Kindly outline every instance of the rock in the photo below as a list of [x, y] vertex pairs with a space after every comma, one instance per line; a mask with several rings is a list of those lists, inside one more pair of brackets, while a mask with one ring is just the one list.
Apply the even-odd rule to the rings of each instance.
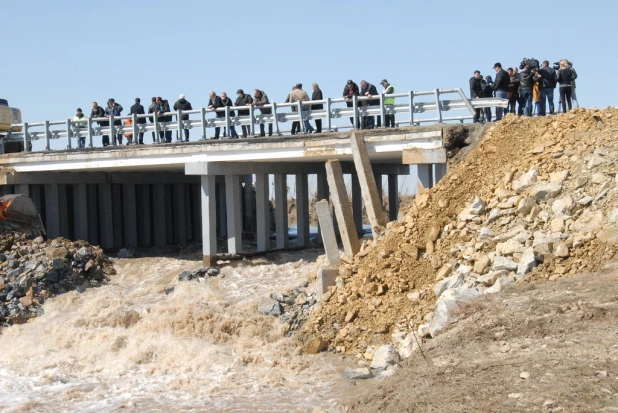
[[553, 408], [555, 405], [555, 401], [548, 399], [543, 403], [543, 407], [546, 408]]
[[486, 204], [484, 200], [480, 197], [476, 196], [473, 201], [469, 206], [468, 208], [468, 212], [477, 216], [483, 213], [485, 209]]
[[415, 246], [410, 244], [404, 244], [400, 246], [401, 251], [403, 252], [409, 256], [414, 260], [418, 260], [419, 252], [418, 247]]
[[510, 239], [505, 242], [497, 244], [496, 248], [496, 252], [501, 255], [512, 255], [516, 253], [523, 253], [524, 249], [523, 245], [514, 239]]
[[545, 201], [555, 197], [562, 191], [562, 184], [555, 182], [546, 183], [544, 182], [540, 182], [533, 187], [530, 192], [531, 196], [538, 201]]
[[389, 366], [395, 365], [400, 362], [400, 357], [397, 352], [395, 348], [391, 345], [383, 345], [378, 348], [374, 354], [370, 368], [374, 371], [379, 373], [385, 370]]
[[604, 378], [608, 377], [608, 375], [607, 371], [596, 371], [595, 374], [595, 376], [599, 377], [603, 377]]
[[458, 312], [462, 306], [470, 302], [481, 295], [481, 293], [474, 289], [458, 288], [456, 289], [450, 289], [444, 292], [438, 300], [436, 304], [436, 308], [430, 322], [426, 332], [423, 336], [427, 335], [434, 337], [446, 327], [446, 326]]
[[609, 244], [618, 244], [618, 227], [614, 225], [605, 225], [597, 234], [596, 236], [599, 241]]
[[121, 248], [123, 249], [120, 249], [117, 255], [118, 258], [131, 258], [134, 256], [134, 252], [132, 250], [125, 248]]
[[508, 274], [508, 271], [502, 270], [500, 271], [491, 271], [486, 274], [481, 276], [476, 279], [476, 282], [481, 284], [486, 287], [490, 287], [494, 285], [497, 280], [500, 276]]
[[506, 276], [500, 276], [492, 286], [486, 289], [483, 293], [486, 294], [494, 294], [499, 292], [507, 285], [512, 284], [514, 280], [512, 277]]
[[520, 393], [510, 393], [508, 396], [509, 399], [520, 399], [522, 396], [522, 394]]
[[92, 269], [96, 269], [96, 265], [94, 261], [93, 260], [89, 260], [85, 265], [84, 267], [84, 271], [88, 272]]
[[524, 174], [517, 179], [512, 182], [512, 189], [518, 194], [519, 194], [530, 188], [537, 182], [538, 172], [535, 170], [531, 170]]
[[613, 223], [618, 223], [618, 208], [614, 208], [611, 212], [608, 219], [608, 223], [612, 224]]
[[525, 380], [529, 379], [531, 375], [530, 374], [529, 372], [521, 372], [520, 374], [520, 378]]
[[181, 281], [191, 281], [193, 278], [193, 274], [189, 271], [184, 271], [178, 276], [178, 280]]
[[517, 269], [517, 274], [524, 275], [531, 271], [537, 264], [536, 255], [534, 251], [533, 247], [528, 247], [524, 252], [521, 259], [518, 264]]
[[525, 227], [521, 226], [517, 226], [507, 232], [497, 236], [493, 238], [493, 242], [499, 243], [504, 242], [510, 239], [514, 239], [516, 241], [520, 243], [524, 243], [526, 241], [531, 238], [530, 233], [526, 231]]
[[524, 197], [518, 202], [516, 210], [516, 213], [521, 216], [526, 216], [531, 212], [532, 208], [536, 206], [537, 205], [536, 200], [530, 197]]
[[578, 189], [586, 185], [588, 181], [588, 178], [585, 176], [579, 176], [575, 179], [574, 184], [575, 182], [575, 189]]
[[406, 296], [410, 301], [415, 302], [419, 301], [421, 296], [420, 291], [417, 291], [409, 293]]
[[590, 204], [590, 203], [594, 201], [594, 198], [590, 196], [587, 195], [577, 201], [578, 204], [584, 206], [586, 206]]
[[571, 216], [571, 211], [574, 204], [573, 200], [570, 196], [566, 196], [556, 200], [552, 204], [552, 211], [557, 217], [566, 216]]
[[209, 277], [212, 277], [216, 276], [220, 274], [220, 269], [216, 267], [209, 267], [206, 273]]
[[65, 268], [64, 260], [59, 258], [55, 258], [52, 262], [52, 266], [54, 270], [61, 270]]
[[265, 297], [260, 299], [258, 303], [258, 313], [271, 316], [278, 316], [282, 314], [282, 308], [279, 302], [269, 297]]
[[540, 154], [544, 152], [545, 151], [545, 147], [543, 146], [536, 146], [538, 147], [534, 147], [531, 152], [533, 154]]
[[77, 261], [83, 261], [90, 257], [92, 253], [91, 249], [86, 247], [83, 247], [78, 249], [78, 250], [74, 255], [74, 259]]
[[374, 377], [373, 373], [371, 372], [369, 368], [351, 368], [347, 367], [344, 373], [344, 378], [353, 380], [364, 379], [369, 379]]
[[569, 250], [566, 244], [562, 243], [559, 243], [554, 246], [553, 251], [553, 255], [560, 258], [565, 258], [569, 257]]
[[434, 287], [434, 292], [436, 297], [440, 297], [441, 294], [448, 289], [458, 287], [464, 284], [464, 274], [457, 274], [438, 282]]
[[344, 320], [345, 323], [349, 323], [350, 322], [356, 317], [357, 313], [357, 311], [355, 310], [351, 311], [348, 311]]
[[569, 175], [569, 170], [564, 170], [566, 171], [559, 171], [551, 173], [550, 174], [550, 182], [554, 182], [563, 183]]
[[603, 219], [603, 213], [601, 210], [593, 211], [589, 210], [585, 210], [580, 216], [572, 225], [572, 229], [579, 232], [586, 233], [594, 231], [598, 229], [602, 225]]
[[565, 219], [563, 218], [554, 218], [550, 223], [550, 227], [552, 232], [555, 233], [559, 233], [564, 231], [565, 229]]
[[50, 246], [45, 249], [45, 253], [47, 257], [47, 258], [52, 259], [56, 258], [63, 259], [67, 257], [68, 256], [68, 252], [67, 248], [63, 247], [64, 246], [54, 247]]
[[479, 233], [479, 240], [485, 240], [493, 237], [494, 235], [493, 231], [488, 227], [482, 227]]
[[610, 179], [608, 176], [603, 173], [595, 173], [592, 175], [591, 182], [594, 184], [601, 184], [605, 182]]
[[420, 342], [420, 339], [417, 335], [416, 339], [414, 336], [415, 332], [411, 332], [407, 334], [403, 340], [397, 340], [396, 345], [398, 354], [403, 358], [411, 358], [414, 352], [418, 350], [418, 342]]
[[313, 337], [305, 342], [302, 348], [302, 353], [309, 355], [317, 354], [321, 352], [327, 348], [327, 342], [322, 339], [323, 338], [317, 337]]
[[492, 264], [492, 269], [495, 270], [500, 270], [515, 271], [517, 268], [518, 264], [512, 260], [505, 257], [500, 256], [496, 256], [493, 263]]
[[588, 161], [587, 164], [588, 169], [594, 169], [606, 163], [608, 161], [605, 159], [597, 155], [593, 155]]
[[434, 225], [429, 228], [426, 234], [426, 239], [432, 242], [435, 242], [438, 238], [440, 233], [440, 229], [436, 226]]
[[440, 268], [436, 275], [436, 281], [438, 281], [442, 280], [448, 276], [452, 271], [452, 267], [450, 264], [446, 264]]
[[474, 267], [474, 272], [481, 275], [485, 274], [489, 268], [491, 263], [490, 262], [489, 257], [485, 255], [483, 255], [475, 262]]
[[487, 223], [492, 223], [499, 219], [503, 214], [502, 210], [498, 209], [499, 208], [495, 208], [491, 210], [489, 215], [487, 219]]

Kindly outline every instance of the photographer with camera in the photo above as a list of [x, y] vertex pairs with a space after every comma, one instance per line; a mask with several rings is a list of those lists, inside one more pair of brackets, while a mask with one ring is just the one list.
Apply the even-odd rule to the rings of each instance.
[[[493, 85], [493, 90], [495, 91], [496, 97], [504, 99], [508, 99], [508, 93], [510, 80], [507, 72], [503, 70], [500, 63], [495, 63], [494, 67], [496, 74], [495, 82]], [[504, 109], [500, 107], [496, 107], [496, 121], [502, 120]]]
[[567, 60], [563, 59], [558, 63], [560, 68], [558, 72], [557, 80], [560, 85], [559, 89], [562, 106], [563, 113], [567, 113], [567, 105], [569, 112], [572, 108], [572, 94], [574, 86], [573, 87], [574, 82], [577, 77], [576, 72], [572, 69]]

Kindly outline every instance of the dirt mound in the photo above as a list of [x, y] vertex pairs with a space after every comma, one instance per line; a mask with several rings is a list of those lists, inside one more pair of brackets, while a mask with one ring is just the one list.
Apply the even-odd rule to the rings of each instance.
[[496, 292], [509, 282], [559, 278], [564, 275], [597, 270], [617, 251], [618, 231], [615, 224], [618, 220], [616, 180], [618, 153], [618, 110], [579, 110], [558, 116], [533, 118], [509, 116], [486, 131], [484, 139], [433, 188], [417, 196], [401, 222], [389, 223], [386, 233], [371, 242], [364, 243], [361, 252], [341, 268], [337, 285], [324, 295], [322, 306], [308, 322], [299, 337], [304, 340], [318, 336], [339, 352], [355, 354], [361, 365], [372, 357], [367, 348], [391, 342], [416, 330], [421, 337], [428, 334], [429, 322], [435, 323], [436, 301], [448, 289], [454, 302], [464, 286], [477, 295]]

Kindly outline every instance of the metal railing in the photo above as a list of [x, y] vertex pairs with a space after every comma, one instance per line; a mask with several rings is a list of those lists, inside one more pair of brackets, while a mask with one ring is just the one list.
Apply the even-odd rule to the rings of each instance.
[[[177, 139], [182, 139], [182, 129], [193, 129], [201, 131], [201, 139], [206, 139], [206, 129], [211, 128], [226, 128], [228, 138], [231, 127], [246, 126], [250, 131], [249, 136], [255, 136], [255, 124], [273, 124], [273, 135], [278, 136], [290, 131], [281, 129], [280, 123], [299, 122], [304, 131], [304, 121], [324, 119], [323, 132], [334, 132], [351, 129], [361, 129], [365, 117], [381, 117], [383, 129], [386, 115], [405, 115], [404, 120], [395, 121], [395, 126], [417, 126], [423, 123], [463, 122], [472, 119], [476, 109], [488, 107], [507, 107], [508, 100], [499, 98], [468, 99], [460, 88], [454, 89], [437, 89], [430, 91], [410, 91], [406, 93], [380, 94], [371, 98], [354, 96], [350, 99], [344, 98], [330, 98], [322, 100], [287, 103], [273, 103], [261, 106], [250, 105], [246, 106], [167, 112], [163, 116], [174, 119], [163, 123], [155, 112], [150, 114], [100, 118], [86, 118], [84, 127], [80, 127], [71, 119], [11, 125], [9, 132], [2, 140], [0, 150], [4, 153], [5, 142], [23, 142], [24, 152], [32, 151], [32, 141], [45, 140], [45, 150], [51, 150], [51, 140], [67, 139], [67, 150], [78, 146], [78, 138], [85, 139], [85, 147], [93, 147], [93, 137], [107, 135], [115, 141], [114, 136], [132, 134], [134, 141], [139, 133], [154, 132], [156, 141], [161, 142], [161, 132], [172, 131], [181, 131]], [[333, 119], [351, 118], [351, 125], [333, 125]], [[467, 114], [458, 116], [445, 116], [449, 111], [462, 110]], [[384, 104], [385, 98], [395, 98], [406, 103]], [[231, 116], [231, 111], [249, 111], [249, 115]], [[132, 125], [115, 124], [131, 118]], [[442, 95], [457, 95], [457, 99], [443, 99]], [[323, 109], [311, 109], [311, 105], [323, 105]], [[428, 117], [416, 116], [434, 112], [435, 116]], [[262, 113], [261, 108], [268, 109], [270, 113]], [[137, 123], [142, 119], [146, 119], [147, 123]], [[207, 117], [212, 113], [216, 117]], [[100, 123], [109, 123], [101, 127]], [[283, 111], [290, 107], [291, 111]]]

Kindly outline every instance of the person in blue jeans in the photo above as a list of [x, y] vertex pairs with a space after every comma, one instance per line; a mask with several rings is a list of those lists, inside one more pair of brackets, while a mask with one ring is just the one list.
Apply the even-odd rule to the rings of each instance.
[[554, 90], [556, 87], [556, 79], [557, 77], [556, 72], [553, 68], [549, 66], [549, 61], [545, 60], [537, 73], [541, 83], [540, 96], [540, 116], [545, 116], [547, 113], [547, 109], [549, 109], [549, 114], [554, 115]]
[[[502, 69], [502, 65], [499, 63], [495, 63], [494, 67], [493, 67], [496, 72], [496, 76], [493, 88], [495, 92], [495, 97], [506, 99], [508, 98], [508, 93], [510, 78], [507, 72]], [[496, 121], [502, 120], [504, 109], [500, 107], [496, 107]]]

